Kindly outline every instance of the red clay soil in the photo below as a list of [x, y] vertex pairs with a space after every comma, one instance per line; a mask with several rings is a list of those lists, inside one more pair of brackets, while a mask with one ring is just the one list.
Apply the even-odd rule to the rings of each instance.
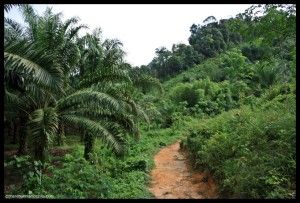
[[209, 174], [194, 171], [188, 162], [186, 153], [180, 150], [180, 143], [178, 140], [177, 142], [164, 148], [157, 153], [154, 158], [155, 164], [155, 168], [152, 170], [151, 175], [152, 178], [151, 185], [149, 190], [153, 193], [156, 198], [161, 199], [195, 199], [218, 198], [217, 193], [217, 189], [216, 185], [212, 179]]

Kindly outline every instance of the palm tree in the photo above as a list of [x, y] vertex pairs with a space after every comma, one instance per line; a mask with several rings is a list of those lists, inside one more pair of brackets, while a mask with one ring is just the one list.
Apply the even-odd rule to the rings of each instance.
[[18, 154], [24, 154], [26, 150], [26, 142], [25, 123], [28, 118], [26, 113], [28, 109], [20, 108], [11, 110], [11, 105], [18, 106], [24, 102], [21, 99], [32, 94], [30, 93], [37, 94], [42, 88], [45, 93], [52, 95], [53, 92], [62, 92], [62, 73], [61, 66], [53, 61], [51, 55], [45, 55], [42, 49], [38, 48], [35, 43], [29, 43], [23, 40], [18, 41], [6, 41], [4, 47], [4, 78], [5, 100], [6, 113], [7, 112], [15, 113], [20, 119], [19, 125], [20, 127], [19, 147]]
[[[272, 85], [278, 80], [278, 76], [279, 72], [278, 64], [274, 63], [265, 62], [257, 64], [256, 69], [256, 74], [258, 78], [259, 82], [263, 88], [264, 88], [268, 87]], [[282, 75], [284, 75], [283, 73]]]
[[[52, 84], [53, 89], [55, 89], [55, 94], [51, 95], [59, 96], [63, 95], [62, 81], [66, 86], [68, 83], [68, 73], [71, 67], [77, 62], [78, 56], [78, 50], [74, 40], [74, 38], [80, 29], [84, 27], [83, 25], [74, 27], [73, 25], [78, 22], [78, 18], [74, 18], [68, 19], [64, 24], [60, 19], [60, 14], [53, 14], [49, 8], [45, 12], [43, 17], [36, 15], [33, 9], [30, 5], [20, 5], [23, 15], [28, 26], [25, 31], [17, 22], [10, 19], [5, 18], [5, 54], [5, 66], [8, 73], [16, 78], [21, 78], [23, 82], [24, 80], [23, 76], [32, 77], [30, 81], [31, 83], [33, 78], [36, 83], [35, 89], [45, 88]], [[25, 152], [24, 147], [20, 147], [20, 151]], [[44, 65], [51, 69], [45, 70]], [[25, 86], [28, 88], [28, 81]], [[59, 69], [55, 68], [60, 65]], [[31, 94], [27, 92], [23, 94]], [[56, 73], [56, 76], [52, 75]], [[48, 84], [42, 84], [43, 82]]]
[[76, 40], [78, 33], [82, 28], [88, 28], [84, 25], [77, 25], [79, 18], [75, 17], [68, 19], [64, 22], [61, 21], [61, 13], [55, 14], [52, 11], [50, 7], [46, 9], [43, 16], [38, 16], [30, 5], [23, 5], [21, 8], [25, 21], [28, 26], [26, 32], [27, 39], [36, 43], [41, 47], [45, 48], [46, 52], [48, 52], [55, 56], [55, 60], [57, 60], [61, 65], [63, 69], [65, 86], [68, 84], [69, 76], [73, 69], [79, 61], [80, 55], [79, 49], [77, 45]]
[[[82, 130], [74, 133], [85, 135], [85, 158], [89, 159], [89, 153], [93, 151], [93, 139], [98, 136], [106, 142], [117, 155], [125, 154], [125, 141], [128, 135], [139, 138], [138, 123], [141, 119], [147, 120], [147, 116], [133, 98], [132, 91], [135, 87], [137, 79], [128, 68], [124, 68], [122, 58], [124, 54], [120, 47], [121, 43], [117, 40], [107, 40], [101, 44], [99, 28], [92, 35], [88, 34], [82, 38], [78, 38], [77, 33], [83, 26], [71, 27], [79, 21], [76, 17], [61, 23], [60, 14], [54, 14], [48, 8], [43, 16], [36, 15], [31, 6], [25, 5], [21, 7], [27, 26], [25, 30], [13, 21], [6, 20], [5, 35], [4, 64], [5, 80], [5, 118], [9, 120], [13, 119], [11, 115], [15, 113], [16, 117], [20, 118], [20, 142], [19, 151], [25, 152], [27, 134], [29, 141], [29, 146], [35, 158], [45, 160], [46, 149], [53, 138], [59, 138], [72, 126], [77, 126]], [[81, 79], [70, 86], [70, 79], [78, 77]], [[19, 98], [13, 103], [11, 101], [15, 98]], [[13, 110], [13, 106], [18, 107]]]
[[162, 86], [158, 79], [151, 76], [147, 73], [144, 73], [141, 69], [137, 68], [133, 68], [129, 65], [126, 66], [126, 67], [128, 71], [134, 87], [135, 87], [143, 92], [144, 94], [149, 91], [153, 88], [157, 88], [160, 93], [163, 93], [164, 91]]
[[55, 106], [46, 106], [33, 111], [30, 115], [30, 118], [28, 124], [30, 133], [30, 143], [32, 144], [35, 157], [44, 161], [45, 155], [44, 154], [49, 142], [56, 136], [59, 124], [62, 123], [66, 126], [77, 126], [85, 130], [89, 139], [86, 143], [85, 152], [85, 158], [89, 159], [89, 154], [92, 150], [92, 146], [87, 147], [95, 137], [99, 137], [107, 143], [116, 154], [120, 155], [124, 153], [124, 142], [126, 133], [131, 133], [136, 136], [138, 136], [137, 126], [131, 116], [126, 112], [126, 108], [123, 104], [115, 98], [105, 93], [96, 91], [90, 88], [87, 89], [79, 90], [57, 101]]

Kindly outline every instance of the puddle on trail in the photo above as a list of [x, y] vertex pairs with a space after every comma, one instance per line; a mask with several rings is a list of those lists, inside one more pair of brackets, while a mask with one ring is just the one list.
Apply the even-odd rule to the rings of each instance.
[[156, 198], [161, 199], [196, 199], [217, 198], [217, 188], [214, 182], [211, 177], [207, 174], [195, 171], [191, 167], [188, 162], [186, 153], [180, 150], [180, 141], [179, 141], [162, 149], [154, 156], [155, 168], [151, 171], [151, 175], [152, 181], [149, 190], [153, 193]]

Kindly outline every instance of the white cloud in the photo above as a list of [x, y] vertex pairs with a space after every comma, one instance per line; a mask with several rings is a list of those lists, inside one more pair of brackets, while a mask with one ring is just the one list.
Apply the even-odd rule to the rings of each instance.
[[[170, 49], [174, 43], [183, 43], [188, 44], [188, 38], [190, 34], [189, 29], [193, 23], [200, 24], [207, 16], [215, 16], [217, 19], [233, 17], [237, 14], [243, 11], [252, 5], [246, 4], [187, 4], [151, 4], [147, 5], [143, 4], [133, 4], [129, 5], [119, 4], [73, 4], [51, 4], [53, 5], [42, 4], [33, 6], [40, 14], [45, 10], [46, 6], [52, 6], [54, 12], [62, 12], [64, 19], [76, 16], [80, 17], [82, 24], [88, 25], [91, 30], [97, 27], [102, 28], [104, 38], [117, 38], [122, 41], [124, 49], [127, 53], [126, 59], [130, 64], [139, 66], [140, 65], [149, 63], [155, 55], [155, 48], [164, 46]], [[19, 14], [13, 9], [9, 14], [20, 21]]]

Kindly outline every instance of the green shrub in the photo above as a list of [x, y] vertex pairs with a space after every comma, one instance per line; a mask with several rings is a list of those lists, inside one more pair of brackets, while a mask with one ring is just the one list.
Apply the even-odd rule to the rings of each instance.
[[268, 96], [261, 100], [253, 108], [245, 107], [220, 114], [216, 117], [199, 121], [199, 126], [192, 126], [187, 138], [187, 147], [194, 156], [196, 165], [202, 169], [212, 172], [219, 183], [221, 192], [225, 197], [238, 198], [292, 198], [294, 194], [295, 190], [296, 153], [295, 114], [295, 95], [285, 88], [278, 88], [280, 94], [270, 101], [266, 100]]
[[[42, 182], [42, 171], [44, 167], [41, 161], [37, 161], [33, 159], [28, 155], [18, 157], [15, 155], [9, 160], [5, 164], [5, 166], [9, 168], [9, 170], [16, 171], [15, 175], [17, 176], [21, 176], [23, 181], [20, 190], [25, 192], [26, 195], [30, 190], [30, 189], [41, 186]], [[16, 190], [19, 191], [19, 189]]]
[[105, 198], [108, 193], [110, 185], [107, 177], [103, 174], [101, 170], [97, 170], [94, 165], [91, 164], [83, 158], [76, 159], [71, 155], [66, 155], [64, 165], [63, 163], [63, 168], [48, 167], [48, 175], [44, 174], [42, 178], [44, 183], [40, 186], [32, 190], [34, 194], [51, 194], [58, 198]]
[[241, 48], [242, 52], [243, 55], [245, 56], [252, 62], [259, 60], [261, 60], [270, 57], [271, 53], [271, 49], [267, 47], [263, 46], [260, 46], [256, 44], [246, 44]]
[[199, 98], [199, 93], [192, 85], [188, 84], [178, 84], [173, 90], [171, 94], [171, 98], [173, 98], [177, 103], [186, 101], [187, 103], [187, 107], [191, 107], [195, 105], [198, 102]]

